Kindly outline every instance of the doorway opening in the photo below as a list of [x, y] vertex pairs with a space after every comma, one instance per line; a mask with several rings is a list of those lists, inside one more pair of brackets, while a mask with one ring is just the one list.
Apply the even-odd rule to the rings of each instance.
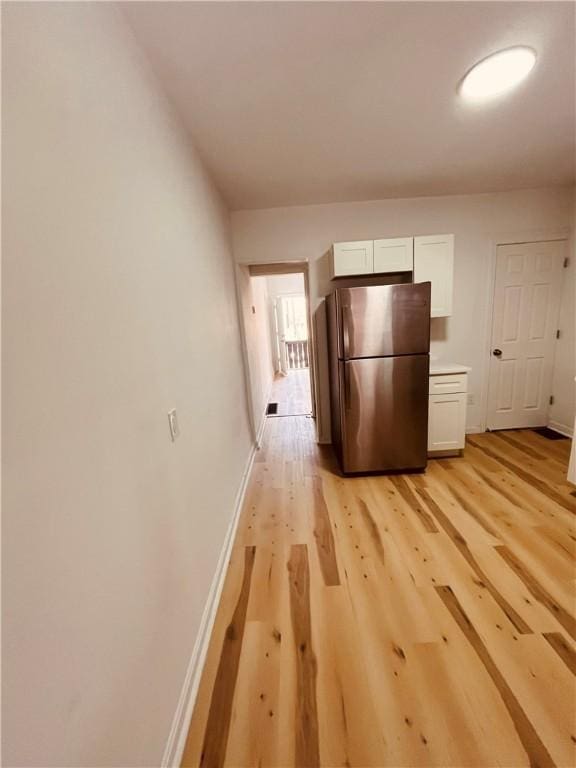
[[274, 413], [268, 415], [281, 416], [311, 415], [312, 405], [310, 374], [310, 345], [308, 329], [307, 306], [302, 274], [272, 276], [267, 278], [268, 295], [270, 304], [272, 325], [274, 379], [271, 390], [271, 403], [277, 406]]
[[249, 401], [256, 441], [259, 442], [266, 418], [280, 418], [288, 416], [315, 417], [314, 353], [308, 283], [308, 264], [303, 262], [239, 265], [237, 271], [242, 320]]

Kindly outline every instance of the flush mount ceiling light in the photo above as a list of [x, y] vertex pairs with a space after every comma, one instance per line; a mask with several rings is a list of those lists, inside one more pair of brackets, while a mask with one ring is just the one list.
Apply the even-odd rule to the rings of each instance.
[[517, 46], [494, 53], [479, 62], [465, 76], [460, 85], [460, 93], [467, 101], [483, 101], [510, 90], [524, 79], [530, 72], [536, 63], [536, 53], [531, 47]]

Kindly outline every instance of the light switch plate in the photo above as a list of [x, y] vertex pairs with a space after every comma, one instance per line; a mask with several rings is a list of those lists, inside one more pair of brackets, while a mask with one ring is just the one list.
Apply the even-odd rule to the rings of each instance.
[[173, 409], [168, 412], [168, 417], [171, 439], [173, 443], [180, 433], [178, 423], [176, 409]]

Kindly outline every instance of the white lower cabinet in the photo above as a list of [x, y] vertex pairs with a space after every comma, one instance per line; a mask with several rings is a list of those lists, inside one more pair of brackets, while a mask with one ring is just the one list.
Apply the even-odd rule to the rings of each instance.
[[466, 393], [434, 395], [429, 397], [429, 413], [428, 452], [438, 451], [457, 450], [464, 448], [465, 436], [466, 404]]
[[467, 374], [430, 375], [429, 394], [428, 439], [428, 452], [431, 456], [438, 452], [457, 452], [464, 448], [465, 442], [466, 413], [467, 403]]

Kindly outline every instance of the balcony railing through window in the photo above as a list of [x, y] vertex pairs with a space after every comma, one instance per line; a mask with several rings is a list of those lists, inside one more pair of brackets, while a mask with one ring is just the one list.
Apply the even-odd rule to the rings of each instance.
[[288, 367], [290, 370], [307, 368], [309, 367], [309, 355], [308, 340], [298, 340], [294, 341], [286, 341], [286, 355], [288, 363]]

